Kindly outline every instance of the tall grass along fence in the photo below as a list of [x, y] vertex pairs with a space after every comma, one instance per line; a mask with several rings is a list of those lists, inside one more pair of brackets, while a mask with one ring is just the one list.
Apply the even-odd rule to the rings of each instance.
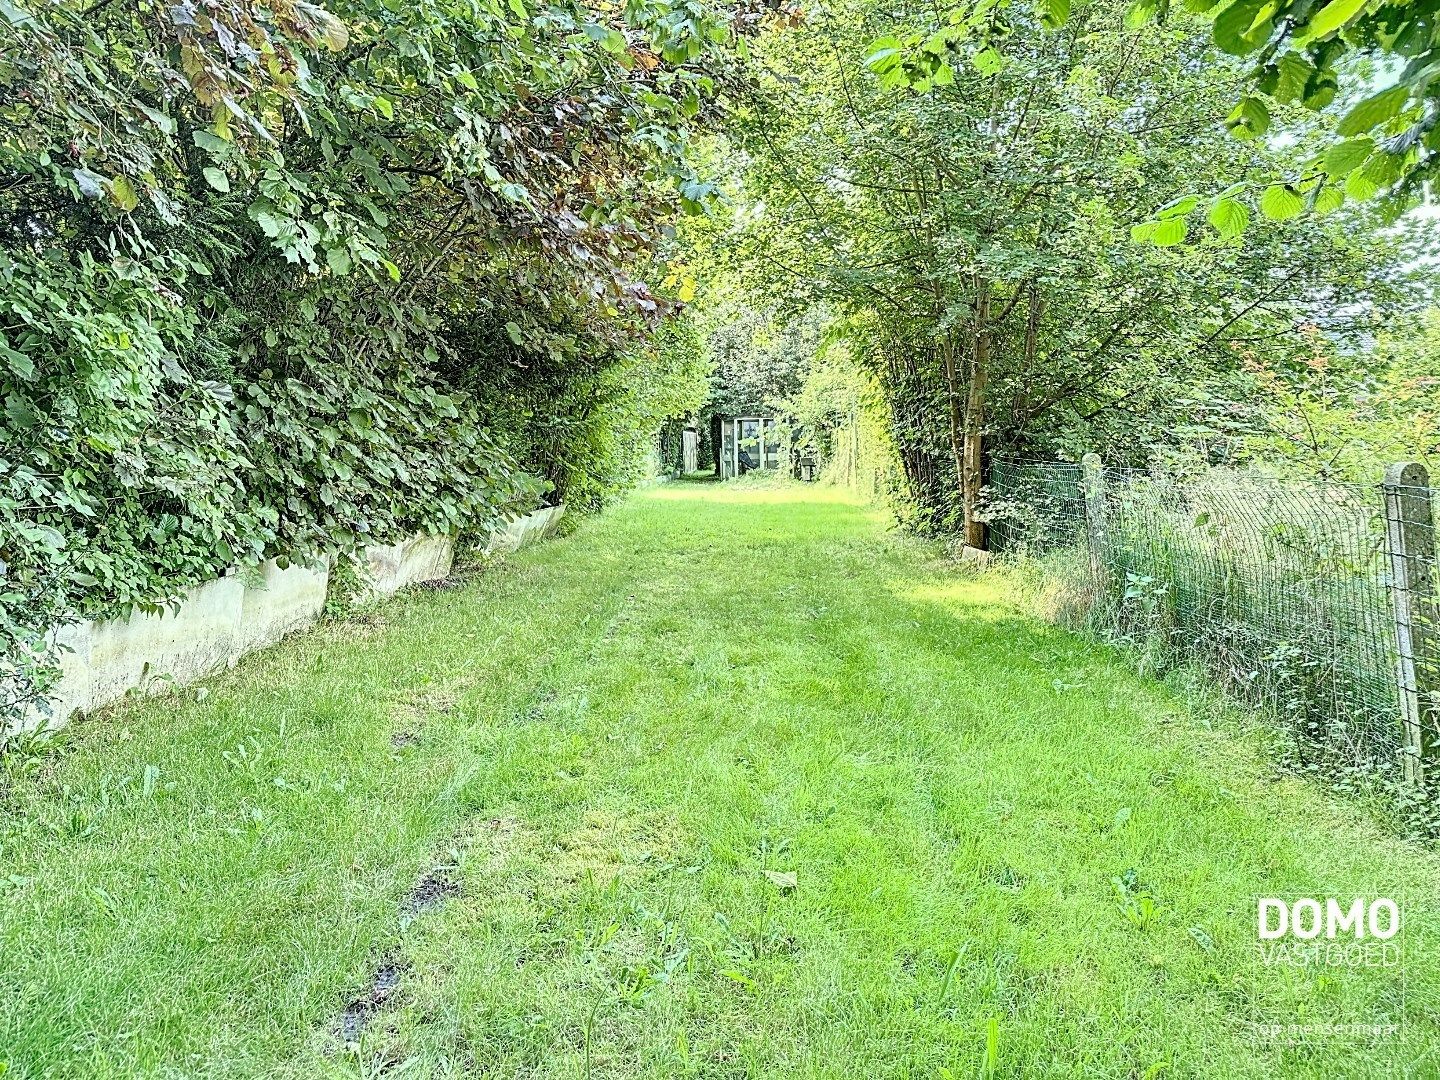
[[1302, 755], [1351, 767], [1401, 771], [1406, 781], [1440, 786], [1440, 639], [1437, 633], [1435, 495], [1423, 466], [1392, 465], [1376, 485], [1284, 480], [1219, 468], [1188, 475], [1107, 467], [1093, 453], [1078, 464], [997, 459], [992, 465], [989, 494], [992, 547], [1035, 556], [1066, 585], [1066, 594], [1091, 625], [1167, 659], [1200, 660], [1243, 698], [1273, 709], [1294, 728]]

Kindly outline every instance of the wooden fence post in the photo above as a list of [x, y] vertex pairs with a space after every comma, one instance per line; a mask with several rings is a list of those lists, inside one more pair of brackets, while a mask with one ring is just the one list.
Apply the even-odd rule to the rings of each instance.
[[1400, 694], [1405, 778], [1423, 785], [1428, 771], [1440, 765], [1440, 654], [1440, 628], [1436, 624], [1436, 548], [1432, 497], [1427, 470], [1417, 462], [1396, 463], [1386, 467], [1383, 484], [1398, 657], [1398, 681]]
[[1106, 491], [1103, 464], [1098, 454], [1092, 452], [1084, 455], [1081, 460], [1082, 486], [1085, 502], [1087, 536], [1092, 572], [1097, 583], [1103, 583], [1109, 569]]

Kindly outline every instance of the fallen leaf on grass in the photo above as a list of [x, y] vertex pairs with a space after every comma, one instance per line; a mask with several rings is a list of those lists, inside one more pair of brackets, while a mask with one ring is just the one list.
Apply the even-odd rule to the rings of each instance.
[[795, 890], [798, 886], [797, 872], [793, 871], [784, 872], [768, 870], [763, 870], [764, 875], [778, 888], [783, 892]]

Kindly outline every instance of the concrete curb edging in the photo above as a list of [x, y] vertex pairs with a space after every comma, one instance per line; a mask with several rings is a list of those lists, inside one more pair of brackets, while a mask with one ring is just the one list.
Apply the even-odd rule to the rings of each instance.
[[[52, 640], [60, 647], [61, 676], [51, 694], [49, 715], [36, 708], [21, 722], [21, 730], [61, 726], [77, 711], [95, 709], [121, 699], [130, 690], [159, 693], [234, 665], [239, 659], [317, 621], [325, 604], [329, 581], [329, 564], [281, 566], [274, 558], [259, 566], [257, 583], [247, 584], [235, 573], [192, 587], [160, 613], [134, 612], [126, 618], [68, 624], [55, 630]], [[370, 599], [388, 598], [407, 586], [448, 577], [454, 562], [455, 537], [418, 534], [392, 545], [368, 545], [359, 558]], [[507, 554], [551, 534], [564, 512], [564, 505], [544, 508], [510, 521], [491, 534], [482, 550]]]

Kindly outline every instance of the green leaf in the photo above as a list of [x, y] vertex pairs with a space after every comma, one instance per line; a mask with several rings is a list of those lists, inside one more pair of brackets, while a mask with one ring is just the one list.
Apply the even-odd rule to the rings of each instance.
[[334, 274], [342, 276], [348, 273], [352, 266], [351, 256], [346, 248], [337, 246], [326, 249], [326, 257], [327, 265]]
[[1374, 140], [1367, 135], [1336, 144], [1327, 150], [1323, 158], [1323, 168], [1328, 175], [1336, 178], [1343, 177], [1361, 165], [1369, 157], [1375, 146]]
[[1250, 218], [1249, 210], [1244, 203], [1232, 198], [1225, 198], [1216, 202], [1210, 209], [1207, 215], [1207, 220], [1223, 239], [1230, 239], [1243, 233], [1248, 226]]
[[1273, 184], [1268, 187], [1261, 197], [1259, 204], [1260, 211], [1268, 219], [1278, 221], [1288, 220], [1298, 216], [1304, 211], [1304, 200], [1294, 188], [1285, 184]]
[[1199, 203], [1198, 196], [1191, 194], [1178, 198], [1155, 213], [1155, 219], [1160, 220], [1186, 216], [1195, 210]]
[[205, 129], [195, 129], [192, 133], [192, 139], [196, 146], [213, 154], [219, 154], [226, 153], [232, 149], [232, 144], [226, 140]]
[[1361, 134], [1391, 119], [1400, 113], [1409, 99], [1410, 91], [1408, 86], [1400, 85], [1378, 93], [1356, 104], [1337, 125], [1337, 132], [1342, 136], [1352, 136]]
[[1155, 245], [1161, 247], [1176, 246], [1185, 240], [1188, 230], [1187, 222], [1182, 218], [1175, 217], [1162, 220], [1156, 223], [1156, 227], [1150, 238]]
[[0, 0], [0, 14], [14, 26], [26, 25], [34, 22], [33, 16], [18, 7], [9, 0]]
[[1365, 7], [1367, 0], [1332, 0], [1317, 12], [1302, 29], [1298, 39], [1302, 42], [1312, 41], [1327, 36], [1344, 26]]
[[1303, 99], [1312, 78], [1316, 72], [1316, 68], [1308, 59], [1293, 51], [1288, 51], [1277, 61], [1268, 65], [1256, 85], [1261, 92], [1282, 103], [1290, 103]]
[[1305, 107], [1317, 111], [1326, 107], [1333, 101], [1338, 91], [1338, 80], [1333, 70], [1322, 68], [1313, 72], [1308, 80], [1301, 99]]
[[1332, 213], [1340, 208], [1345, 203], [1345, 193], [1339, 188], [1332, 184], [1327, 184], [1317, 189], [1313, 199], [1313, 208], [1315, 212], [1321, 215]]
[[884, 36], [873, 41], [868, 48], [864, 64], [868, 68], [878, 74], [886, 72], [896, 66], [900, 61], [902, 46], [898, 38], [891, 36]]
[[138, 197], [132, 184], [128, 178], [123, 175], [118, 175], [109, 182], [108, 188], [110, 197], [117, 207], [127, 213], [134, 210], [138, 204]]
[[174, 135], [176, 128], [175, 121], [169, 116], [143, 103], [137, 103], [137, 107], [164, 135]]
[[1252, 95], [1243, 98], [1227, 118], [1226, 127], [1234, 137], [1244, 140], [1255, 139], [1269, 129], [1271, 122], [1269, 110], [1260, 98]]
[[972, 59], [975, 68], [982, 76], [989, 77], [997, 74], [1005, 67], [1005, 58], [992, 46], [988, 45], [976, 53]]
[[211, 187], [221, 192], [229, 192], [230, 187], [228, 178], [224, 171], [213, 166], [203, 168], [202, 174]]
[[1037, 9], [1043, 25], [1050, 30], [1056, 30], [1064, 26], [1069, 21], [1071, 10], [1071, 0], [1038, 0]]
[[1346, 177], [1344, 187], [1345, 193], [1358, 201], [1367, 200], [1394, 184], [1400, 175], [1403, 157], [1378, 150], [1366, 160], [1363, 166], [1354, 170]]
[[626, 52], [628, 46], [625, 37], [618, 30], [595, 23], [586, 23], [583, 27], [584, 33], [608, 52], [619, 55]]
[[348, 31], [344, 23], [327, 11], [315, 5], [305, 4], [306, 13], [318, 24], [319, 38], [331, 52], [342, 52], [348, 44]]
[[1124, 15], [1124, 24], [1126, 28], [1133, 30], [1139, 29], [1156, 19], [1160, 9], [1159, 0], [1133, 0]]
[[514, 344], [518, 346], [523, 344], [523, 337], [520, 328], [516, 322], [508, 321], [505, 325], [506, 334]]
[[1216, 45], [1224, 51], [1236, 55], [1245, 55], [1260, 48], [1269, 40], [1274, 25], [1269, 14], [1274, 8], [1263, 0], [1233, 0], [1216, 15], [1213, 27], [1213, 37]]
[[35, 368], [33, 361], [26, 355], [0, 344], [0, 353], [5, 357], [6, 363], [12, 372], [21, 378], [28, 380], [34, 378]]
[[256, 210], [252, 208], [250, 216], [261, 229], [267, 238], [274, 239], [280, 235], [284, 224], [283, 219], [272, 212], [265, 210]]
[[100, 198], [105, 192], [102, 179], [99, 175], [85, 168], [74, 168], [71, 173], [82, 194], [90, 198]]
[[20, 529], [25, 538], [33, 541], [53, 551], [62, 551], [66, 546], [66, 541], [64, 535], [53, 527], [45, 524], [37, 524]]

